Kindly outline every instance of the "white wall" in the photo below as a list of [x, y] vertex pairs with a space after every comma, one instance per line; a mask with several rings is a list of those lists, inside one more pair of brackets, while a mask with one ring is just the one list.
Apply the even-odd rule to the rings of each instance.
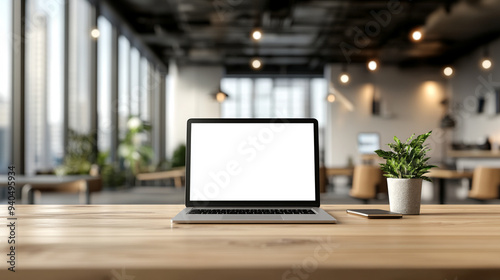
[[[352, 80], [348, 86], [339, 85], [338, 76], [341, 72], [341, 65], [333, 64], [326, 67], [326, 78], [332, 80], [336, 89], [342, 93], [354, 106], [354, 111], [349, 111], [346, 106], [337, 100], [328, 106], [327, 148], [325, 158], [326, 166], [343, 166], [348, 164], [348, 159], [352, 157], [353, 163], [360, 163], [360, 158], [357, 149], [357, 135], [361, 132], [378, 132], [381, 137], [382, 148], [387, 149], [386, 143], [392, 142], [394, 136], [406, 140], [412, 133], [419, 134], [433, 130], [433, 134], [428, 142], [433, 150], [431, 154], [431, 161], [436, 162], [441, 160], [441, 147], [444, 139], [443, 132], [439, 127], [439, 123], [444, 113], [444, 109], [440, 103], [446, 95], [446, 82], [440, 75], [440, 69], [434, 68], [403, 69], [382, 65], [376, 73], [368, 73], [364, 65], [350, 65], [348, 70]], [[382, 103], [382, 116], [373, 116], [371, 110], [374, 84], [376, 89], [376, 94], [380, 95]]]
[[220, 104], [215, 100], [214, 95], [219, 88], [219, 84], [223, 74], [223, 68], [214, 66], [179, 66], [172, 62], [169, 68], [169, 77], [167, 95], [167, 157], [170, 158], [174, 149], [180, 144], [185, 144], [186, 138], [186, 123], [189, 118], [216, 118], [220, 117]]
[[[493, 68], [489, 71], [483, 71], [479, 66], [483, 53], [484, 48], [479, 48], [471, 54], [461, 59], [455, 64], [456, 74], [452, 77], [451, 81], [454, 99], [453, 98], [454, 108], [453, 114], [457, 121], [457, 125], [454, 135], [455, 140], [473, 144], [484, 143], [487, 136], [494, 137], [496, 142], [500, 142], [500, 115], [494, 113], [492, 88], [500, 89], [500, 39], [489, 45], [489, 49], [490, 56], [493, 62]], [[482, 94], [486, 95], [485, 111], [481, 114], [477, 113], [478, 96]]]

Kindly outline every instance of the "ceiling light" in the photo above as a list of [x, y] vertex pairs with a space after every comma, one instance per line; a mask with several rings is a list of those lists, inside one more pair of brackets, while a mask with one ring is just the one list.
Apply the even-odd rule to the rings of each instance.
[[327, 96], [327, 100], [329, 103], [333, 103], [334, 102], [336, 98], [334, 94], [333, 93], [329, 93]]
[[373, 71], [377, 70], [378, 66], [378, 63], [374, 60], [370, 60], [372, 61], [369, 61], [367, 65], [369, 70], [372, 71]]
[[422, 35], [421, 31], [414, 31], [412, 34], [412, 39], [415, 41], [420, 41], [422, 39]]
[[424, 35], [423, 33], [423, 29], [420, 27], [413, 29], [410, 33], [410, 39], [415, 42], [421, 41], [422, 40]]
[[343, 84], [347, 84], [350, 80], [350, 76], [346, 73], [342, 73], [339, 77], [340, 82]]
[[97, 28], [93, 28], [95, 29], [92, 29], [90, 35], [91, 33], [92, 38], [96, 39], [99, 38], [100, 34], [100, 32]]
[[228, 96], [227, 94], [221, 91], [218, 91], [215, 96], [215, 97], [217, 101], [217, 102], [221, 103], [225, 101], [225, 100]]
[[252, 38], [257, 41], [259, 41], [262, 37], [262, 31], [257, 29], [253, 31], [252, 34]]
[[452, 76], [454, 72], [453, 68], [449, 66], [445, 67], [443, 70], [443, 74], [448, 77]]
[[480, 65], [483, 70], [488, 70], [493, 66], [492, 61], [490, 58], [489, 53], [489, 48], [490, 47], [486, 46], [483, 51], [483, 55], [482, 57], [481, 64]]
[[481, 67], [485, 70], [487, 70], [491, 68], [492, 66], [492, 61], [490, 59], [486, 58], [484, 58], [481, 63]]
[[261, 68], [262, 66], [262, 61], [260, 59], [256, 58], [252, 60], [251, 63], [251, 67], [256, 70]]

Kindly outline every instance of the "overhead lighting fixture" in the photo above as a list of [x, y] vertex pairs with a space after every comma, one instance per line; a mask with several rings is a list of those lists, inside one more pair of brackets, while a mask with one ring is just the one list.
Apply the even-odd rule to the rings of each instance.
[[421, 41], [423, 38], [423, 32], [422, 28], [416, 28], [411, 32], [411, 36], [410, 37], [412, 41], [417, 42]]
[[483, 70], [489, 70], [492, 66], [493, 65], [491, 59], [489, 57], [489, 52], [487, 46], [484, 50], [483, 57], [481, 61], [481, 66]]
[[346, 73], [342, 73], [339, 78], [339, 80], [342, 84], [346, 84], [349, 83], [350, 80], [350, 76]]
[[252, 58], [250, 65], [251, 63], [251, 67], [255, 70], [257, 70], [261, 68], [262, 66], [262, 61], [260, 59], [256, 58], [254, 58], [253, 60]]
[[373, 60], [370, 60], [367, 65], [368, 69], [371, 71], [376, 71], [378, 67], [378, 65], [377, 61]]
[[340, 75], [339, 76], [339, 80], [341, 84], [348, 84], [350, 81], [350, 75], [348, 73], [347, 68], [347, 64], [343, 64], [342, 69], [342, 71]]
[[445, 67], [443, 70], [443, 74], [448, 77], [452, 76], [454, 72], [453, 68], [449, 66]]
[[100, 33], [99, 29], [95, 28], [93, 29], [92, 29], [90, 33], [91, 37], [95, 39], [99, 38], [100, 34]]
[[263, 35], [261, 30], [259, 29], [255, 29], [254, 31], [253, 29], [252, 35], [252, 39], [256, 41], [258, 41], [262, 39], [262, 35]]
[[485, 70], [487, 70], [491, 68], [492, 67], [492, 63], [490, 59], [486, 58], [484, 58], [481, 63], [481, 67]]
[[228, 94], [225, 93], [220, 90], [215, 94], [215, 98], [217, 102], [221, 103], [225, 101], [228, 98]]
[[335, 102], [336, 98], [334, 94], [333, 93], [329, 93], [327, 96], [327, 98], [326, 98], [329, 103], [331, 103]]
[[421, 40], [423, 36], [421, 31], [414, 31], [412, 34], [412, 39], [415, 41], [419, 41]]

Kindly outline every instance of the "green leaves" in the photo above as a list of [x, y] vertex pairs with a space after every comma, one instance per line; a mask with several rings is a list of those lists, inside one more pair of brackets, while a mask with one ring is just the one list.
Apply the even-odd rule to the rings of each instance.
[[381, 164], [381, 168], [384, 173], [384, 176], [390, 178], [409, 178], [422, 179], [427, 181], [431, 181], [429, 177], [424, 176], [430, 169], [437, 166], [427, 164], [430, 157], [426, 157], [427, 152], [431, 150], [428, 146], [423, 144], [433, 131], [428, 131], [430, 132], [418, 136], [414, 138], [415, 134], [411, 135], [403, 144], [395, 135], [394, 139], [395, 143], [389, 143], [390, 151], [384, 151], [380, 149], [375, 151], [376, 154], [386, 160], [386, 164]]
[[118, 146], [118, 153], [124, 160], [126, 167], [130, 169], [133, 174], [137, 174], [143, 170], [148, 170], [153, 156], [153, 150], [151, 146], [143, 143], [143, 136], [151, 131], [151, 126], [135, 116], [131, 116], [127, 123], [127, 131], [125, 136]]

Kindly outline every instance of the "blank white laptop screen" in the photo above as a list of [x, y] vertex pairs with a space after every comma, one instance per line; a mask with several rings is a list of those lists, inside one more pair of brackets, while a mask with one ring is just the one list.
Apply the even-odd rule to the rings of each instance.
[[190, 199], [196, 201], [315, 201], [314, 127], [312, 123], [192, 123], [191, 130], [190, 177]]

